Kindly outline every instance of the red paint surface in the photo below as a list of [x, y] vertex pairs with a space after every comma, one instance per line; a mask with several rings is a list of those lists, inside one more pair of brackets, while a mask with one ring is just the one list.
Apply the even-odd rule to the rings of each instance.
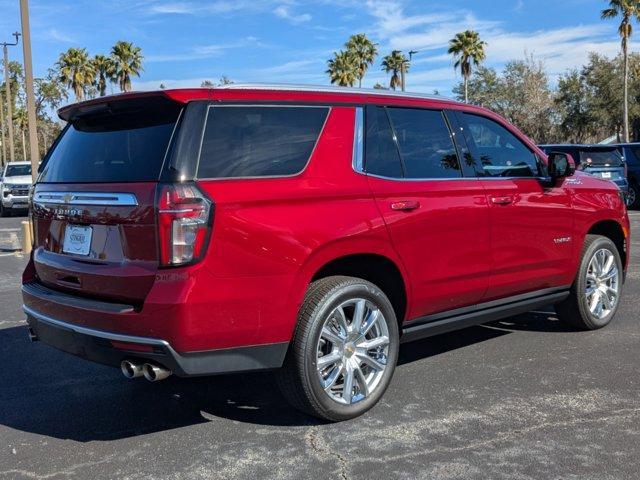
[[[629, 232], [628, 216], [613, 184], [579, 173], [551, 189], [544, 189], [537, 180], [485, 180], [469, 179], [403, 182], [364, 176], [352, 169], [354, 104], [376, 103], [436, 108], [468, 109], [505, 122], [491, 112], [451, 102], [367, 95], [267, 91], [190, 89], [160, 92], [179, 101], [211, 98], [219, 101], [337, 103], [345, 105], [333, 107], [307, 169], [295, 177], [199, 181], [198, 186], [216, 204], [212, 230], [204, 259], [195, 265], [166, 269], [158, 267], [156, 185], [152, 183], [95, 185], [37, 185], [37, 190], [132, 192], [139, 199], [138, 207], [86, 207], [70, 222], [94, 225], [94, 242], [101, 239], [99, 264], [80, 261], [60, 252], [60, 240], [66, 221], [37, 208], [33, 212], [37, 246], [24, 274], [24, 282], [37, 278], [46, 285], [83, 296], [132, 303], [138, 310], [125, 314], [107, 314], [60, 306], [25, 295], [24, 303], [42, 313], [72, 323], [119, 333], [160, 338], [169, 341], [176, 350], [184, 352], [289, 341], [294, 330], [297, 313], [311, 278], [328, 262], [350, 254], [377, 254], [394, 262], [402, 274], [408, 296], [406, 321], [428, 314], [547, 287], [569, 285], [574, 277], [584, 236], [597, 221], [613, 220]], [[544, 154], [512, 126], [507, 126], [543, 158]], [[554, 238], [571, 237], [570, 242], [555, 244]], [[392, 207], [405, 201], [412, 209]]]

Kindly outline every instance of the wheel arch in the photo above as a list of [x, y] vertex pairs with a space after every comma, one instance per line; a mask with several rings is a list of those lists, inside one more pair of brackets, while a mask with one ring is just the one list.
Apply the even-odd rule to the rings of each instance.
[[355, 242], [342, 239], [326, 245], [314, 252], [307, 260], [300, 270], [294, 282], [290, 297], [299, 308], [310, 283], [321, 278], [334, 275], [343, 275], [362, 278], [375, 284], [387, 295], [393, 306], [400, 327], [404, 321], [409, 310], [411, 295], [411, 291], [407, 273], [401, 261], [387, 242], [369, 239]]
[[621, 257], [622, 263], [625, 267], [627, 264], [627, 257], [626, 236], [622, 225], [615, 220], [608, 219], [598, 221], [592, 225], [586, 233], [587, 234], [600, 235], [609, 238], [616, 246]]

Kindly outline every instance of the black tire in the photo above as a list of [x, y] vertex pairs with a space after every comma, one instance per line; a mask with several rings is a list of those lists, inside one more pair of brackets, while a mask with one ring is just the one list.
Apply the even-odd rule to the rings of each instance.
[[[399, 331], [395, 313], [389, 300], [379, 288], [370, 282], [357, 278], [342, 276], [332, 276], [314, 282], [309, 286], [298, 316], [298, 323], [283, 366], [277, 374], [278, 385], [286, 399], [296, 408], [315, 417], [333, 422], [347, 420], [361, 415], [373, 407], [383, 395], [391, 380], [396, 365], [399, 347]], [[370, 394], [359, 401], [349, 405], [340, 403], [329, 396], [322, 387], [317, 368], [319, 339], [325, 322], [336, 308], [351, 299], [364, 299], [378, 309], [383, 315], [389, 339], [385, 368], [380, 376], [379, 382]]]
[[0, 204], [0, 217], [8, 217], [10, 214], [9, 210], [5, 208]]
[[[560, 320], [569, 325], [580, 330], [594, 330], [602, 328], [611, 322], [619, 306], [622, 287], [622, 275], [623, 269], [620, 255], [616, 246], [609, 238], [597, 235], [587, 235], [582, 250], [580, 267], [570, 291], [569, 297], [556, 305], [556, 311]], [[599, 318], [590, 311], [585, 293], [587, 286], [587, 272], [591, 261], [596, 253], [604, 248], [613, 254], [616, 267], [618, 271], [618, 293], [615, 303], [608, 314]]]

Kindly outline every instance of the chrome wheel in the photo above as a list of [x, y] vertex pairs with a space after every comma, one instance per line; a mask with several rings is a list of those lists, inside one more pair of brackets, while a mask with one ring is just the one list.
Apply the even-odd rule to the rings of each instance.
[[388, 328], [384, 315], [378, 307], [368, 300], [361, 298], [355, 298], [344, 302], [332, 311], [323, 324], [317, 346], [317, 371], [322, 388], [331, 399], [339, 403], [348, 405], [362, 401], [374, 392], [380, 383], [386, 368], [390, 342]]
[[607, 249], [602, 248], [596, 251], [589, 263], [586, 276], [586, 289], [585, 293], [587, 305], [591, 313], [595, 318], [600, 319], [604, 318], [614, 310], [619, 298], [620, 272], [617, 266], [614, 253]]

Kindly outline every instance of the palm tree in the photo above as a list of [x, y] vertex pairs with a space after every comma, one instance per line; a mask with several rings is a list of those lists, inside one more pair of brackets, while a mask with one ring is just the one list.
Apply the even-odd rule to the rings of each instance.
[[97, 78], [97, 82], [96, 86], [98, 89], [100, 97], [106, 95], [107, 82], [112, 81], [115, 69], [113, 60], [107, 56], [101, 55], [95, 55], [92, 61]]
[[624, 66], [624, 77], [623, 104], [624, 112], [623, 117], [624, 141], [629, 143], [629, 119], [628, 96], [629, 65], [628, 62], [628, 41], [632, 34], [632, 20], [640, 21], [640, 2], [627, 0], [609, 0], [609, 7], [601, 12], [601, 19], [611, 19], [620, 16], [621, 20], [618, 30], [621, 39], [621, 44]]
[[395, 90], [398, 86], [402, 87], [402, 82], [401, 77], [409, 70], [409, 62], [405, 55], [399, 50], [393, 50], [390, 54], [384, 57], [381, 64], [383, 70], [387, 73], [392, 73], [389, 85], [391, 89]]
[[114, 66], [114, 76], [117, 81], [122, 92], [126, 92], [131, 91], [131, 77], [135, 76], [139, 77], [142, 70], [142, 62], [143, 58], [140, 47], [134, 46], [131, 42], [119, 41], [112, 47], [111, 56]]
[[351, 52], [347, 51], [342, 51], [338, 52], [334, 52], [334, 58], [327, 61], [328, 68], [326, 72], [329, 76], [332, 84], [337, 84], [341, 86], [353, 86], [358, 78], [358, 65], [355, 58]]
[[95, 74], [95, 70], [91, 61], [85, 48], [70, 48], [60, 55], [57, 65], [59, 72], [59, 80], [68, 88], [73, 89], [77, 101], [80, 101], [84, 99], [86, 89], [94, 82]]
[[368, 68], [373, 64], [378, 52], [376, 44], [367, 38], [365, 34], [362, 33], [351, 36], [345, 46], [347, 49], [353, 56], [357, 65], [357, 70], [358, 86], [362, 87], [362, 81]]
[[487, 46], [485, 42], [480, 40], [478, 32], [468, 30], [456, 34], [454, 38], [449, 41], [448, 53], [453, 55], [455, 60], [454, 69], [460, 68], [464, 83], [464, 94], [465, 102], [468, 103], [468, 83], [472, 73], [472, 65], [477, 66], [486, 58], [484, 47]]

